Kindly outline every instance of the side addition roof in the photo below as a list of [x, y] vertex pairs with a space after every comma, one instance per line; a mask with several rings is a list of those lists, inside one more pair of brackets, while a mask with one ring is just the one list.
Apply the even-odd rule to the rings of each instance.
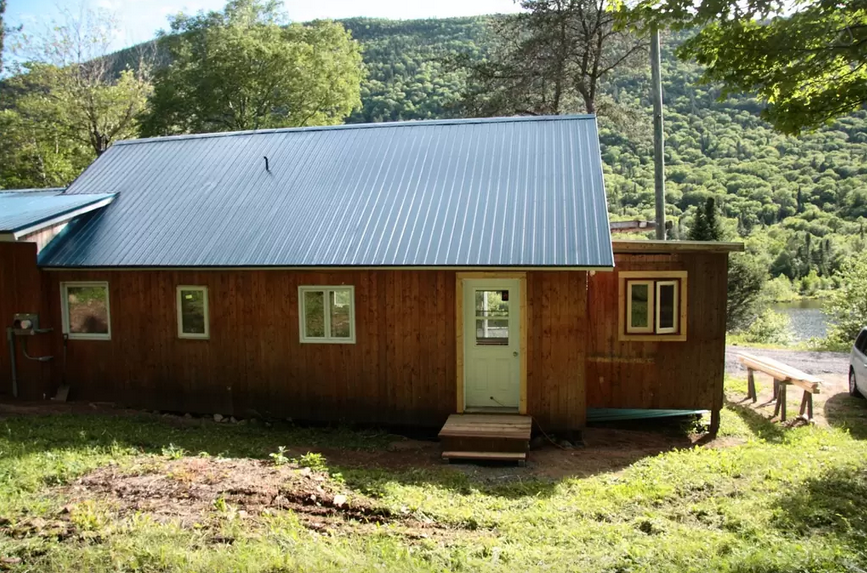
[[110, 193], [65, 195], [63, 187], [43, 189], [7, 190], [0, 191], [0, 233], [8, 233], [16, 236], [36, 231], [43, 227], [92, 211], [108, 204], [114, 196]]
[[72, 184], [66, 194], [119, 193], [117, 200], [107, 209], [77, 223], [39, 255], [43, 267], [259, 267], [264, 266], [461, 267], [612, 267], [613, 261], [596, 121], [592, 115], [388, 123], [184, 136], [126, 141], [113, 145]]

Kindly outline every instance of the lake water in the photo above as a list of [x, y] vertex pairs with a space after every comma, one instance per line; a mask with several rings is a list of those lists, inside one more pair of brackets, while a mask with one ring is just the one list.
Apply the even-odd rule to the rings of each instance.
[[806, 341], [813, 337], [822, 338], [827, 335], [828, 322], [827, 317], [822, 311], [822, 300], [805, 299], [792, 302], [778, 303], [771, 305], [772, 310], [789, 316], [796, 341]]

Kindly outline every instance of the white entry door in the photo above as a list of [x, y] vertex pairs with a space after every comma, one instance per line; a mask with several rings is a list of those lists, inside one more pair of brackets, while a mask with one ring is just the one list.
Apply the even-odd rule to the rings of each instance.
[[464, 279], [463, 285], [464, 337], [464, 374], [465, 408], [489, 408], [518, 410], [520, 395], [520, 281], [515, 279]]

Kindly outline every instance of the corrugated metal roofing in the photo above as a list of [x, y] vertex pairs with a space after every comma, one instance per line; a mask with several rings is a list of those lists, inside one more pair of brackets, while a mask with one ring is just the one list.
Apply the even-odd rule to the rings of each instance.
[[68, 195], [62, 194], [64, 188], [51, 188], [50, 189], [0, 190], [0, 232], [14, 232], [31, 227], [81, 209], [112, 197], [112, 194], [84, 194]]
[[85, 220], [41, 253], [40, 264], [47, 267], [402, 266], [612, 267], [613, 260], [596, 123], [593, 115], [390, 123], [184, 136], [128, 141], [115, 144], [72, 184], [66, 193], [120, 193], [110, 207]]

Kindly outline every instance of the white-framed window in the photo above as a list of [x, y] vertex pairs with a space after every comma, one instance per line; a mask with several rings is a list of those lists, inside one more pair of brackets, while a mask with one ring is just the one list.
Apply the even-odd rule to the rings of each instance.
[[683, 342], [687, 340], [688, 286], [688, 273], [684, 270], [624, 270], [617, 272], [619, 286], [618, 295], [618, 340], [623, 341], [648, 342]]
[[196, 286], [182, 285], [177, 287], [177, 311], [178, 337], [190, 339], [209, 339], [209, 310], [208, 289], [204, 286]]
[[70, 339], [95, 340], [111, 340], [111, 328], [109, 290], [108, 282], [102, 281], [61, 282], [61, 300], [63, 333], [67, 334]]
[[355, 343], [354, 286], [298, 286], [299, 306], [299, 322], [300, 342], [305, 343]]

